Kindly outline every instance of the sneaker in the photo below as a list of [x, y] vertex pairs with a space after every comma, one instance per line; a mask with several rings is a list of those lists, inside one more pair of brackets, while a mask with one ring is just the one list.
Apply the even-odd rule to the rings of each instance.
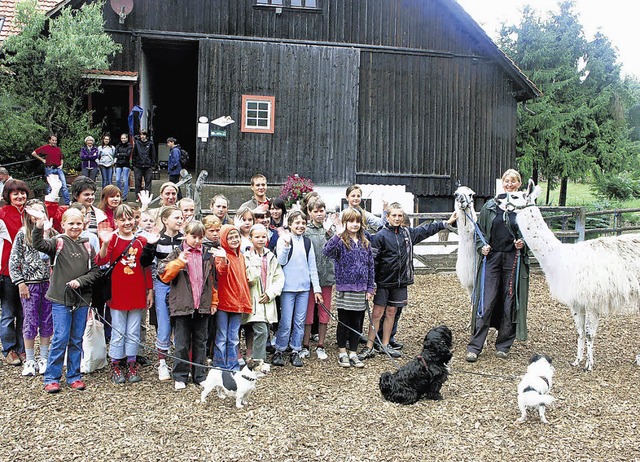
[[392, 340], [392, 341], [389, 342], [389, 346], [394, 349], [397, 350], [402, 350], [404, 346], [404, 344], [400, 342], [397, 342]]
[[46, 358], [40, 357], [37, 362], [38, 369], [38, 373], [41, 375], [45, 375], [43, 374], [45, 373], [47, 368], [48, 362]]
[[283, 366], [285, 365], [283, 353], [279, 351], [276, 351], [273, 356], [272, 359], [271, 364], [275, 366]]
[[366, 347], [363, 347], [358, 355], [358, 358], [362, 361], [366, 360], [367, 359], [375, 357], [376, 353], [374, 349], [373, 348], [369, 348], [365, 346]]
[[383, 345], [382, 347], [382, 351], [386, 354], [392, 358], [399, 358], [403, 355], [400, 352], [392, 348], [388, 345]]
[[171, 379], [171, 375], [169, 371], [169, 369], [166, 363], [167, 362], [160, 362], [158, 366], [158, 376], [160, 381], [167, 381]]
[[504, 351], [496, 351], [495, 356], [500, 359], [507, 359], [508, 357], [508, 353]]
[[8, 365], [18, 366], [21, 365], [22, 361], [21, 362], [19, 355], [15, 352], [16, 351], [10, 350], [6, 356], [5, 360]]
[[112, 363], [111, 366], [111, 381], [115, 384], [122, 384], [126, 382], [126, 380], [119, 363]]
[[290, 362], [292, 366], [297, 367], [303, 367], [304, 365], [303, 361], [301, 360], [300, 355], [298, 352], [292, 352], [290, 356]]
[[266, 349], [267, 352], [271, 354], [274, 354], [276, 351], [275, 346], [274, 346], [271, 344], [267, 344]]
[[136, 362], [129, 362], [127, 366], [126, 379], [127, 379], [129, 383], [136, 383], [141, 381], [142, 379], [140, 375], [139, 374], [139, 364]]
[[186, 388], [186, 382], [176, 381], [174, 383], [174, 388], [177, 392], [177, 390], [182, 390]]
[[358, 368], [362, 368], [364, 367], [364, 363], [359, 359], [357, 355], [353, 354], [354, 355], [349, 356], [349, 362], [351, 365], [352, 366]]
[[56, 393], [58, 393], [60, 391], [60, 387], [59, 383], [55, 382], [50, 383], [46, 384], [44, 388], [46, 392], [51, 394]]
[[342, 355], [340, 355], [338, 361], [339, 366], [347, 368], [352, 366], [351, 365], [348, 355], [344, 354]]
[[36, 376], [37, 372], [37, 363], [33, 360], [29, 360], [24, 363], [24, 366], [22, 372], [22, 376]]
[[310, 352], [308, 348], [306, 347], [304, 347], [299, 353], [298, 355], [301, 359], [310, 357]]
[[321, 360], [325, 360], [329, 357], [328, 356], [324, 348], [322, 347], [317, 347], [316, 350], [316, 354], [318, 359]]
[[478, 357], [478, 356], [476, 353], [472, 352], [467, 352], [467, 353], [465, 357], [465, 361], [470, 362], [472, 363], [477, 361]]
[[81, 380], [76, 380], [70, 384], [70, 386], [72, 390], [81, 391], [86, 389], [86, 384]]

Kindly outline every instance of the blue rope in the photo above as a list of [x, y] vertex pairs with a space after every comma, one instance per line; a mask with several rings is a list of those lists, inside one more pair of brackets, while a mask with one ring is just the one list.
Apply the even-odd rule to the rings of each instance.
[[[484, 317], [484, 286], [485, 282], [486, 266], [487, 256], [483, 254], [482, 266], [480, 280], [480, 295], [476, 315], [478, 317]], [[489, 245], [487, 241], [479, 227], [476, 222], [465, 210], [465, 215], [474, 225], [475, 234], [481, 241], [485, 246]], [[474, 283], [474, 289], [472, 293], [472, 300], [476, 300], [476, 287]], [[474, 260], [474, 274], [477, 274], [477, 260]]]

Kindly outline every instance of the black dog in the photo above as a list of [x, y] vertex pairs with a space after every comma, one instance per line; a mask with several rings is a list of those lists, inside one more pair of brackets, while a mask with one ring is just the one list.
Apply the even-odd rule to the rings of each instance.
[[424, 339], [423, 344], [423, 351], [414, 359], [394, 373], [386, 372], [381, 375], [379, 383], [380, 391], [386, 400], [402, 404], [412, 404], [423, 398], [434, 400], [443, 400], [440, 390], [442, 386], [447, 379], [449, 374], [447, 363], [451, 360], [452, 334], [448, 326], [441, 326], [431, 329]]

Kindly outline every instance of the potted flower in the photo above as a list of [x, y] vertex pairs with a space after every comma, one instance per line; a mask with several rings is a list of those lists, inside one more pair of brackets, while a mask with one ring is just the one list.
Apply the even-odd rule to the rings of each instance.
[[308, 193], [313, 191], [315, 185], [311, 179], [302, 177], [297, 174], [289, 175], [282, 187], [279, 197], [284, 200], [288, 209], [294, 204], [298, 202]]

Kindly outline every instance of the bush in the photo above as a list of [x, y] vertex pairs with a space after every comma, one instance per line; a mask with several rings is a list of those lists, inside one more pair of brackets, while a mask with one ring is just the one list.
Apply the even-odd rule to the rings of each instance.
[[626, 172], [618, 174], [613, 174], [603, 175], [595, 181], [594, 187], [596, 194], [607, 199], [624, 201], [640, 197], [640, 182], [632, 177], [630, 173]]

